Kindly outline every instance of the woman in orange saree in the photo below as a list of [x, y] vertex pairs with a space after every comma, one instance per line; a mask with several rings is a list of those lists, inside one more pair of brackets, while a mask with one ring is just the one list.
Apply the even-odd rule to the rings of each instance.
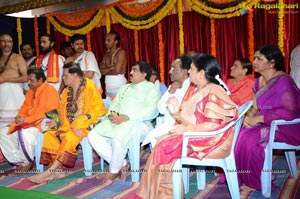
[[[181, 156], [182, 142], [182, 133], [188, 131], [213, 131], [221, 128], [233, 120], [237, 118], [238, 112], [237, 106], [230, 98], [224, 89], [220, 85], [218, 76], [221, 70], [221, 68], [215, 57], [207, 54], [197, 54], [192, 59], [191, 69], [189, 71], [191, 81], [197, 85], [197, 90], [194, 95], [179, 107], [175, 105], [180, 103], [174, 103], [174, 99], [169, 99], [169, 109], [177, 120], [177, 122], [170, 134], [163, 137], [155, 147], [146, 164], [137, 193], [136, 198], [173, 198], [172, 187], [172, 169], [175, 162]], [[188, 145], [190, 149], [188, 156], [201, 159], [205, 157], [214, 158], [220, 158], [225, 157], [229, 154], [233, 136], [233, 129], [230, 129], [222, 135], [207, 137], [200, 139], [190, 139]]]

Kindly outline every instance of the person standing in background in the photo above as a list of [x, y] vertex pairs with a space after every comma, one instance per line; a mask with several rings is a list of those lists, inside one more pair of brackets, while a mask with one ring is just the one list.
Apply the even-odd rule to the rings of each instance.
[[125, 77], [126, 70], [127, 64], [127, 54], [125, 50], [120, 47], [120, 34], [114, 31], [112, 31], [107, 34], [105, 43], [107, 50], [100, 65], [100, 70], [102, 75], [105, 75], [105, 83], [106, 97], [108, 97], [112, 99], [114, 99], [121, 86], [126, 84], [127, 80]]

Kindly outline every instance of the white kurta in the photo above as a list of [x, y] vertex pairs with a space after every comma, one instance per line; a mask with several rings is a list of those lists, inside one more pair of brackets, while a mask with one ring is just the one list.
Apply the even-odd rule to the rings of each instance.
[[94, 73], [92, 80], [93, 80], [99, 90], [100, 86], [101, 87], [100, 81], [101, 75], [98, 65], [98, 63], [93, 52], [84, 50], [82, 53], [74, 62], [79, 64], [81, 68], [82, 71], [93, 71]]
[[176, 98], [180, 104], [181, 103], [186, 93], [186, 92], [190, 85], [190, 80], [188, 77], [183, 83], [182, 87], [178, 89], [172, 94], [170, 94], [167, 90], [164, 94], [158, 103], [158, 109], [160, 113], [164, 115], [164, 119], [163, 123], [154, 128], [147, 136], [142, 144], [143, 145], [147, 145], [145, 144], [151, 143], [152, 147], [154, 147], [158, 139], [162, 136], [166, 134], [171, 130], [174, 128], [175, 120], [169, 111], [166, 101], [171, 97], [176, 97]]

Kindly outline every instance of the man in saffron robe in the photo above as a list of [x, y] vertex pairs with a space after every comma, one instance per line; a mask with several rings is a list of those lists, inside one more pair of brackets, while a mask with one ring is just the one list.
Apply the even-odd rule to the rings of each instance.
[[191, 59], [188, 55], [183, 55], [172, 61], [171, 68], [169, 72], [172, 83], [167, 90], [158, 103], [158, 108], [159, 112], [163, 115], [163, 123], [159, 125], [148, 134], [143, 143], [143, 145], [148, 144], [150, 141], [153, 148], [154, 147], [158, 139], [162, 136], [168, 133], [168, 131], [174, 128], [175, 119], [169, 111], [167, 103], [169, 99], [175, 97], [178, 102], [181, 103], [186, 100], [194, 93], [195, 89], [195, 85], [191, 83], [189, 78], [188, 71], [190, 68], [191, 63]]
[[47, 131], [44, 135], [44, 142], [42, 148], [40, 163], [46, 165], [50, 165], [47, 170], [32, 177], [30, 181], [37, 183], [41, 183], [45, 181], [60, 178], [65, 174], [61, 171], [63, 167], [74, 167], [77, 156], [76, 148], [80, 141], [88, 135], [90, 125], [98, 123], [98, 117], [105, 115], [107, 111], [100, 95], [93, 81], [83, 77], [83, 72], [78, 63], [70, 62], [65, 64], [63, 68], [63, 80], [65, 85], [68, 86], [64, 91], [62, 97], [59, 110], [59, 115], [62, 125], [56, 130]]
[[[239, 184], [245, 188], [250, 187], [261, 191], [261, 174], [263, 167], [265, 156], [264, 150], [269, 140], [270, 125], [273, 120], [283, 119], [286, 120], [292, 120], [296, 118], [300, 118], [300, 91], [291, 77], [285, 73], [284, 58], [279, 48], [274, 45], [269, 44], [259, 47], [255, 53], [254, 66], [255, 71], [262, 75], [255, 81], [254, 88], [253, 107], [248, 112], [244, 120], [244, 128], [241, 129], [235, 148], [235, 157], [237, 170], [247, 170], [247, 173], [238, 173]], [[299, 123], [294, 125], [284, 125], [280, 126], [276, 129], [275, 142], [284, 142], [288, 144], [296, 146], [300, 144], [300, 127]], [[272, 191], [276, 191], [276, 186], [272, 184]]]
[[227, 80], [227, 85], [230, 91], [230, 96], [233, 101], [238, 105], [240, 106], [245, 103], [252, 99], [253, 95], [253, 92], [254, 78], [252, 75], [252, 64], [249, 59], [244, 58], [239, 59], [235, 60], [233, 65], [231, 68], [230, 76], [234, 78], [232, 78]]
[[[217, 84], [221, 84], [215, 77], [219, 75], [221, 68], [218, 62], [213, 56], [205, 54], [197, 54], [192, 57], [192, 63], [189, 71], [190, 79], [197, 87], [197, 91], [185, 102], [180, 106], [175, 107], [169, 102], [169, 110], [179, 122], [174, 130], [160, 140], [156, 145], [146, 164], [139, 186], [137, 193], [136, 198], [154, 199], [159, 198], [165, 198], [163, 199], [173, 198], [172, 187], [172, 168], [177, 159], [180, 158], [182, 150], [182, 133], [192, 131], [211, 131], [219, 129], [236, 119], [238, 114], [237, 105], [234, 104], [222, 87]], [[194, 138], [190, 139], [188, 145], [190, 149], [189, 157], [201, 159], [205, 157], [210, 158], [221, 158], [229, 155], [233, 136], [233, 129], [231, 128], [222, 134], [203, 138]]]
[[[128, 168], [128, 164], [125, 159], [127, 152], [127, 144], [135, 135], [137, 124], [136, 120], [140, 120], [142, 118], [148, 118], [157, 113], [157, 103], [161, 96], [160, 90], [155, 85], [149, 81], [151, 74], [151, 67], [145, 62], [140, 61], [133, 63], [130, 74], [131, 83], [121, 87], [116, 97], [111, 104], [109, 108], [109, 113], [106, 118], [91, 131], [88, 136], [89, 141], [97, 153], [109, 163], [109, 172], [103, 175], [99, 175], [98, 178], [110, 179], [111, 180], [118, 178], [123, 179], [124, 176], [121, 172], [123, 166]], [[138, 129], [138, 134], [141, 130], [141, 137], [145, 136], [144, 127], [146, 130], [151, 123], [141, 125], [143, 129]], [[110, 140], [110, 143], [106, 142]]]
[[63, 56], [56, 54], [56, 53], [53, 48], [54, 46], [54, 41], [52, 36], [48, 34], [45, 34], [40, 37], [40, 56], [37, 58], [36, 63], [36, 67], [40, 68], [44, 71], [47, 78], [47, 83], [53, 86], [54, 86], [57, 91], [60, 91], [62, 85], [61, 84], [62, 80], [63, 66], [65, 60]]
[[17, 166], [14, 172], [8, 175], [20, 175], [24, 174], [32, 168], [32, 162], [34, 158], [34, 148], [36, 144], [37, 140], [37, 135], [41, 130], [40, 123], [42, 119], [46, 117], [45, 113], [51, 110], [59, 108], [59, 96], [57, 91], [53, 87], [49, 85], [45, 82], [46, 78], [42, 69], [32, 68], [27, 71], [28, 76], [28, 80], [30, 89], [26, 94], [25, 100], [20, 110], [15, 119], [15, 122], [11, 123], [8, 127], [4, 127], [0, 129], [0, 146], [5, 157], [10, 163]]

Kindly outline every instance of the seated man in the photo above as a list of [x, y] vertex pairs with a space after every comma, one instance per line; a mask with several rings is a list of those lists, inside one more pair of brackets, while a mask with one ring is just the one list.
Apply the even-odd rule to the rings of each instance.
[[34, 148], [36, 144], [37, 134], [41, 131], [40, 123], [42, 119], [46, 117], [44, 113], [59, 107], [59, 97], [58, 93], [55, 88], [49, 85], [45, 82], [46, 78], [43, 70], [35, 68], [32, 68], [27, 71], [28, 79], [30, 90], [26, 94], [25, 100], [20, 110], [15, 119], [15, 122], [10, 124], [10, 127], [4, 127], [0, 129], [0, 146], [5, 157], [9, 162], [17, 166], [15, 171], [9, 174], [13, 176], [20, 175], [32, 169], [32, 162], [34, 158]]
[[64, 166], [69, 167], [74, 167], [77, 156], [76, 148], [80, 141], [87, 136], [89, 126], [98, 122], [98, 117], [105, 115], [107, 111], [104, 105], [101, 97], [93, 81], [88, 78], [83, 78], [83, 72], [80, 68], [79, 64], [73, 62], [69, 62], [63, 66], [63, 79], [64, 83], [67, 87], [64, 91], [62, 97], [59, 110], [59, 116], [62, 125], [59, 127], [57, 123], [52, 125], [59, 129], [47, 131], [44, 135], [44, 142], [42, 148], [40, 163], [46, 165], [50, 165], [47, 170], [32, 177], [31, 181], [35, 183], [41, 183], [45, 181], [55, 179], [60, 177], [65, 174], [61, 172], [56, 172]]
[[145, 145], [151, 142], [153, 148], [159, 138], [165, 134], [170, 130], [174, 128], [175, 120], [173, 116], [170, 112], [168, 108], [168, 103], [172, 103], [176, 97], [176, 101], [181, 103], [188, 99], [195, 91], [195, 85], [191, 84], [189, 76], [188, 71], [192, 62], [190, 56], [186, 55], [182, 55], [174, 60], [172, 64], [171, 63], [171, 68], [169, 72], [172, 83], [159, 101], [158, 104], [158, 109], [160, 114], [164, 115], [164, 120], [162, 124], [158, 124], [156, 128], [151, 131], [144, 140], [143, 145]]
[[[147, 63], [140, 61], [133, 64], [130, 73], [130, 79], [131, 83], [122, 86], [116, 96], [109, 108], [109, 112], [106, 118], [91, 131], [88, 135], [89, 141], [97, 153], [109, 163], [109, 167], [110, 173], [101, 174], [96, 178], [104, 178], [108, 180], [113, 180], [119, 177], [122, 181], [127, 175], [121, 175], [120, 170], [128, 169], [129, 166], [125, 159], [127, 152], [127, 143], [135, 136], [137, 120], [144, 118], [153, 116], [157, 111], [157, 103], [161, 96], [159, 89], [154, 84], [149, 81], [151, 74], [151, 68]], [[141, 128], [147, 128], [146, 124]]]
[[150, 67], [152, 68], [152, 73], [150, 79], [151, 82], [153, 83], [159, 88], [162, 95], [167, 91], [167, 88], [165, 84], [160, 81], [160, 78], [158, 69], [154, 66]]

